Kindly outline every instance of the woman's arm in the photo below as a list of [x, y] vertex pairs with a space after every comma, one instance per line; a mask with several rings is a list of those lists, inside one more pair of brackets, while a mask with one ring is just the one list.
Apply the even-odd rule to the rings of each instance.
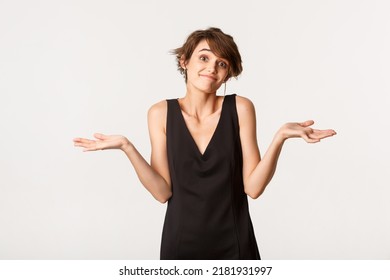
[[318, 142], [322, 139], [336, 134], [334, 130], [318, 130], [308, 127], [315, 123], [312, 121], [308, 121], [301, 123], [287, 123], [281, 127], [275, 135], [263, 159], [261, 159], [257, 143], [256, 130], [256, 119], [254, 106], [251, 101], [245, 98], [237, 96], [237, 110], [239, 119], [240, 131], [240, 137], [242, 146], [243, 158], [243, 176], [245, 193], [254, 199], [258, 198], [263, 192], [275, 173], [278, 159], [284, 143], [288, 138], [299, 137], [303, 138], [307, 143], [314, 143]]
[[164, 204], [172, 195], [170, 179], [168, 165], [166, 147], [165, 125], [167, 105], [165, 100], [152, 106], [148, 113], [148, 121], [149, 131], [152, 148], [151, 164], [149, 164], [126, 137], [119, 135], [106, 135], [97, 133], [93, 136], [98, 140], [92, 140], [81, 138], [74, 138], [74, 146], [84, 147], [84, 151], [93, 151], [109, 149], [119, 149], [124, 151], [133, 166], [140, 181], [144, 186], [153, 196], [156, 199]]

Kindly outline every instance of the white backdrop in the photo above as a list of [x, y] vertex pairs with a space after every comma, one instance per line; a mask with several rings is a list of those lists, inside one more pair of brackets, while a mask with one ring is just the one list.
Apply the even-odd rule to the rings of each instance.
[[160, 100], [184, 96], [185, 86], [169, 51], [181, 45], [189, 33], [195, 30], [215, 26], [234, 37], [242, 54], [244, 71], [239, 78], [228, 83], [227, 92], [246, 96], [254, 102], [257, 112], [259, 146], [263, 155], [276, 131], [284, 122], [315, 119], [317, 128], [334, 128], [339, 135], [312, 146], [299, 139], [289, 140], [284, 146], [275, 177], [261, 197], [249, 203], [261, 256], [265, 259], [390, 259], [390, 194], [388, 129], [390, 98], [390, 33], [389, 2], [385, 0], [208, 1], [153, 0], [139, 1], [101, 1], [91, 0], [57, 1], [0, 1], [0, 259], [158, 259], [161, 234], [166, 205], [155, 201], [139, 182], [126, 156], [118, 151], [83, 152], [73, 146], [73, 137], [91, 137], [94, 132], [126, 135], [148, 160], [150, 153], [146, 116], [149, 107]]

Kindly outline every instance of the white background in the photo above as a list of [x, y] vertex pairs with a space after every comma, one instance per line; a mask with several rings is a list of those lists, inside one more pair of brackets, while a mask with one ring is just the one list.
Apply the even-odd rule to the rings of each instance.
[[154, 200], [139, 182], [126, 156], [117, 150], [85, 153], [73, 146], [73, 137], [91, 137], [94, 132], [126, 135], [148, 160], [150, 155], [146, 113], [150, 105], [164, 99], [184, 96], [185, 86], [170, 50], [180, 46], [193, 30], [216, 26], [234, 37], [243, 58], [244, 72], [239, 78], [228, 83], [226, 92], [246, 96], [254, 102], [257, 111], [259, 147], [264, 154], [275, 132], [284, 122], [311, 119], [316, 121], [315, 127], [335, 129], [339, 135], [312, 146], [299, 139], [289, 140], [284, 146], [275, 177], [261, 197], [249, 204], [262, 259], [390, 259], [390, 195], [388, 130], [390, 94], [390, 4], [387, 0], [275, 1], [181, 1], [177, 0], [115, 1], [0, 1], [0, 259], [158, 259], [162, 227], [166, 206]]

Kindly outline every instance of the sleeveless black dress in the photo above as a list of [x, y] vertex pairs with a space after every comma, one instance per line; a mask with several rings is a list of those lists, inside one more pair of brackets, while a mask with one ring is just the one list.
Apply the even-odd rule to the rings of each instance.
[[161, 260], [176, 259], [201, 259], [205, 260], [218, 259], [260, 259], [259, 253], [249, 212], [247, 196], [244, 191], [242, 173], [242, 154], [237, 113], [236, 108], [235, 95], [229, 95], [224, 97], [220, 118], [215, 131], [204, 153], [201, 154], [187, 127], [177, 99], [168, 100], [167, 125], [166, 131], [167, 139], [167, 149], [170, 174], [172, 185], [172, 195], [168, 203], [163, 230], [160, 256]]

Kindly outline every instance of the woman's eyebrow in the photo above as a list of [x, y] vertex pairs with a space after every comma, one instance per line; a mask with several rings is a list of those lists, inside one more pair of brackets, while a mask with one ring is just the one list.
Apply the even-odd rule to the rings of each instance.
[[[213, 51], [209, 49], [205, 48], [204, 48], [200, 50], [199, 51], [198, 53], [202, 51], [207, 51], [213, 53], [215, 55]], [[227, 61], [225, 62], [228, 64], [229, 64], [228, 60], [224, 58], [220, 58]]]
[[204, 51], [208, 51], [213, 53], [210, 49], [204, 48], [202, 49], [198, 52]]

